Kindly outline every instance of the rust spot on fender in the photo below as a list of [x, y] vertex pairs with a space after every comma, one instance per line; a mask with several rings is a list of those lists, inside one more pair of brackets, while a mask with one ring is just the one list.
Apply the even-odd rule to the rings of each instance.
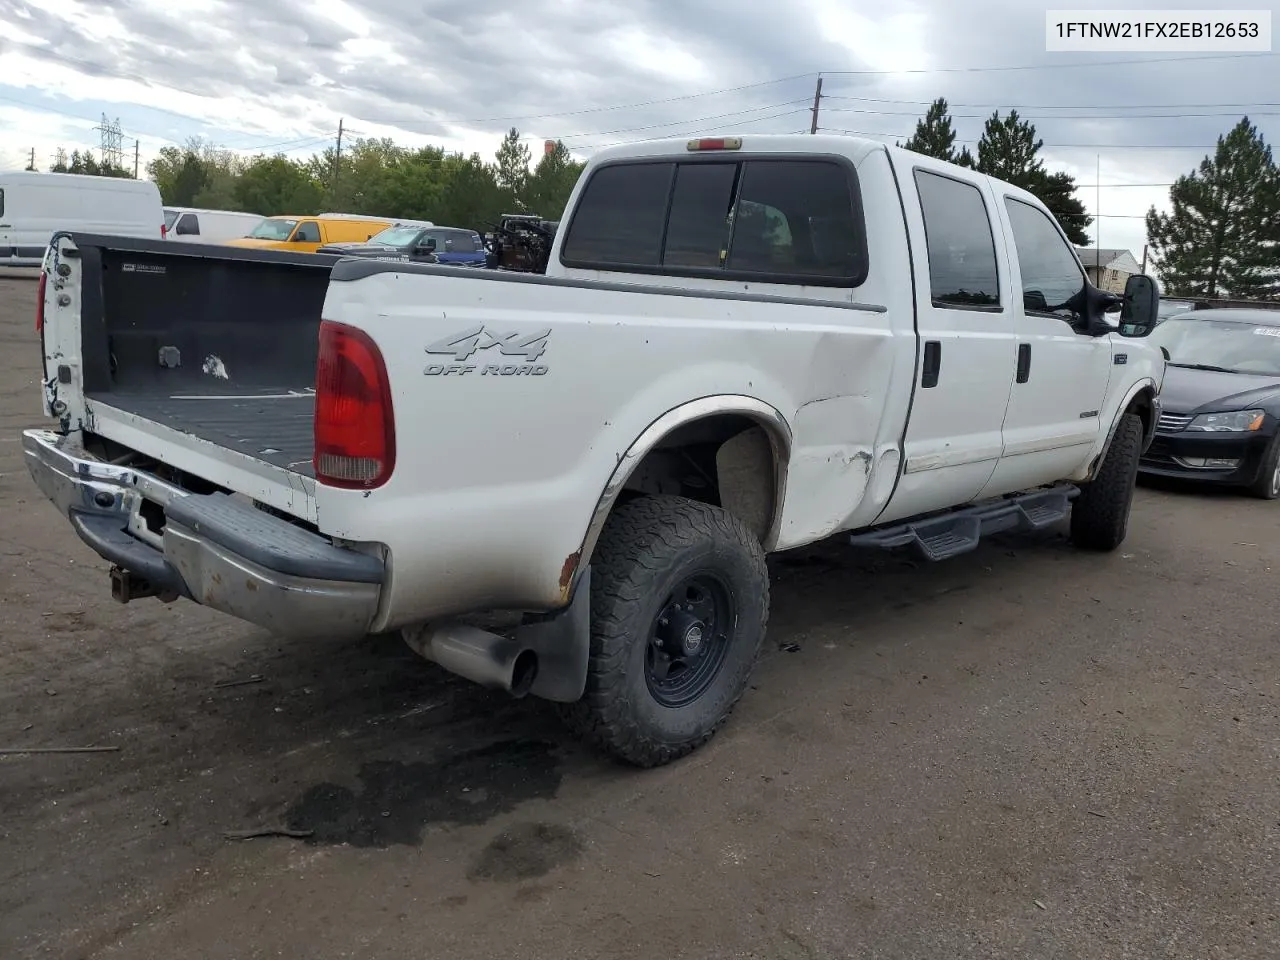
[[562, 604], [568, 602], [571, 583], [581, 557], [581, 551], [577, 551], [567, 557], [562, 567], [559, 579], [560, 599]]

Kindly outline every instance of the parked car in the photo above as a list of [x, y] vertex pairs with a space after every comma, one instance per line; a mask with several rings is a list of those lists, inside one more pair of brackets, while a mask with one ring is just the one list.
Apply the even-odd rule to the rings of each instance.
[[416, 262], [449, 264], [463, 266], [480, 266], [485, 264], [485, 253], [481, 236], [472, 230], [431, 225], [423, 227], [410, 225], [397, 225], [377, 233], [365, 243], [348, 242], [331, 244], [321, 247], [318, 252], [359, 257], [398, 258]]
[[1144, 474], [1185, 478], [1204, 483], [1237, 487], [1266, 500], [1280, 496], [1280, 312], [1263, 309], [1217, 309], [1166, 319], [1150, 337], [1152, 343], [1166, 350], [1170, 356], [1162, 394], [1164, 406], [1153, 443], [1139, 465]]
[[344, 215], [323, 217], [274, 216], [262, 219], [247, 237], [228, 241], [228, 245], [245, 249], [282, 250], [315, 254], [321, 246], [346, 241], [367, 242], [373, 235], [393, 225], [395, 221], [383, 218], [365, 218]]
[[[961, 555], [995, 530], [1040, 530], [1066, 521], [1079, 548], [1112, 551], [1125, 539], [1138, 459], [1158, 419], [1165, 360], [1147, 341], [1159, 300], [1150, 277], [1130, 277], [1118, 330], [1104, 319], [1116, 297], [1091, 287], [1063, 230], [1035, 195], [974, 171], [870, 140], [839, 136], [756, 136], [642, 143], [595, 153], [575, 186], [545, 274], [208, 247], [194, 258], [161, 243], [60, 234], [41, 306], [42, 400], [52, 428], [22, 434], [30, 474], [90, 547], [111, 563], [115, 597], [187, 598], [279, 633], [349, 635], [399, 630], [413, 649], [466, 679], [559, 703], [569, 726], [622, 761], [650, 767], [689, 753], [716, 733], [747, 686], [769, 618], [767, 555], [844, 533], [859, 548], [911, 549], [930, 561]], [[504, 626], [472, 615], [514, 610]]]
[[0, 265], [39, 267], [53, 234], [63, 231], [162, 239], [165, 233], [165, 220], [159, 190], [153, 181], [71, 174], [23, 171], [0, 173]]
[[1158, 324], [1173, 317], [1182, 315], [1204, 309], [1203, 305], [1197, 301], [1179, 300], [1170, 300], [1162, 298], [1159, 305], [1158, 314]]
[[208, 243], [221, 243], [249, 236], [253, 230], [264, 218], [261, 214], [182, 207], [164, 207], [164, 213], [168, 239], [183, 242]]

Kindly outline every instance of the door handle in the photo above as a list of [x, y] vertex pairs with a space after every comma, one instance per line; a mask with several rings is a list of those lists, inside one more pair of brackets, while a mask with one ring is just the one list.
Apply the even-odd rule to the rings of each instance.
[[937, 385], [939, 378], [941, 359], [941, 341], [925, 341], [921, 383], [921, 388], [931, 388]]
[[1028, 343], [1021, 343], [1018, 348], [1017, 373], [1016, 382], [1021, 383], [1028, 382], [1031, 362], [1031, 345]]

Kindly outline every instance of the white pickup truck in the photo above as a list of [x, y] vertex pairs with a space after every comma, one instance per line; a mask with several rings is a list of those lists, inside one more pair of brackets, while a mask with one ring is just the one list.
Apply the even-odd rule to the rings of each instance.
[[[1031, 194], [972, 171], [871, 141], [840, 136], [762, 136], [639, 144], [597, 153], [576, 185], [544, 275], [59, 234], [46, 257], [39, 316], [50, 429], [24, 433], [25, 457], [35, 481], [88, 544], [110, 563], [115, 598], [186, 598], [283, 634], [400, 632], [417, 652], [476, 682], [557, 702], [572, 728], [622, 761], [649, 767], [685, 755], [715, 734], [744, 690], [765, 634], [770, 595], [765, 555], [844, 533], [862, 547], [913, 548], [931, 560], [960, 555], [990, 531], [1042, 528], [1066, 520], [1079, 547], [1110, 551], [1124, 540], [1139, 456], [1154, 434], [1165, 360], [1147, 341], [1159, 303], [1152, 280], [1134, 276], [1122, 298], [1092, 288], [1059, 225]], [[1104, 314], [1122, 302], [1118, 327]]]

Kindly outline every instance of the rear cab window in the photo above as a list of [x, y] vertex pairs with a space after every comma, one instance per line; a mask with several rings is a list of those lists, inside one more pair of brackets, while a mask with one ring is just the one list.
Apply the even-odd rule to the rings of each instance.
[[855, 287], [866, 281], [868, 262], [864, 223], [857, 178], [852, 165], [838, 158], [790, 158], [767, 155], [740, 157], [718, 155], [678, 160], [628, 160], [602, 165], [592, 174], [570, 219], [560, 261], [569, 268], [789, 284]]

